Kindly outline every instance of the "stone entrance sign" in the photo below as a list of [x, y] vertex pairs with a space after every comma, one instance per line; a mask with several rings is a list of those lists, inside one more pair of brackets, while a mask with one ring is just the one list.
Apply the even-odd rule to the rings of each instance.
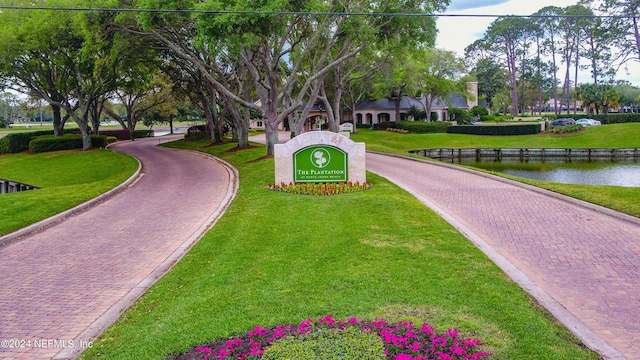
[[353, 132], [353, 124], [351, 123], [344, 123], [340, 125], [340, 131], [347, 132]]
[[297, 182], [312, 182], [316, 183], [337, 182], [357, 182], [362, 183], [366, 182], [365, 143], [356, 143], [341, 134], [330, 132], [311, 131], [297, 136], [284, 144], [276, 144], [274, 148], [275, 172], [275, 184]]

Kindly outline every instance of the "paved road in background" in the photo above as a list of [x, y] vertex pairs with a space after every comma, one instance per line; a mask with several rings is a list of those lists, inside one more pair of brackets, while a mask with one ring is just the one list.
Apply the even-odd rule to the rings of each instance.
[[173, 150], [157, 147], [158, 143], [182, 137], [154, 138], [117, 144], [113, 150], [133, 155], [143, 163], [143, 169], [136, 182], [110, 198], [39, 232], [14, 241], [0, 248], [0, 341], [0, 359], [44, 359], [73, 357], [113, 321], [184, 253], [220, 216], [233, 197], [237, 188], [237, 176], [234, 170], [218, 160], [199, 153]]
[[438, 212], [459, 229], [536, 298], [570, 329], [579, 335], [588, 346], [613, 359], [640, 359], [640, 220], [538, 189], [492, 176], [443, 164], [436, 164], [368, 152], [366, 159], [368, 170], [383, 176], [407, 190]]

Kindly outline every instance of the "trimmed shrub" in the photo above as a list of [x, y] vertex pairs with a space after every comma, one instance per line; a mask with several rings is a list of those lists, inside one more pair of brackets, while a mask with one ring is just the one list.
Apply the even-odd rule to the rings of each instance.
[[558, 134], [577, 132], [582, 131], [584, 128], [579, 124], [569, 124], [571, 125], [559, 126], [551, 127], [547, 129], [548, 134], [549, 133], [560, 133]]
[[603, 124], [628, 123], [636, 122], [640, 122], [640, 113], [621, 113], [595, 114], [570, 114], [562, 113], [558, 115], [553, 114], [545, 115], [546, 118], [553, 120], [557, 118], [571, 118], [575, 120], [584, 118], [588, 118], [600, 121]]
[[505, 121], [503, 117], [501, 116], [491, 115], [487, 115], [485, 116], [481, 116], [481, 119], [479, 119], [483, 122], [501, 122]]
[[377, 130], [385, 130], [391, 128], [396, 128], [396, 122], [386, 121], [388, 122], [385, 122], [374, 124], [374, 129]]
[[477, 105], [476, 105], [469, 110], [470, 114], [475, 117], [478, 116], [482, 117], [490, 115], [488, 109], [483, 106]]
[[[82, 149], [83, 146], [82, 141], [82, 135], [69, 134], [67, 135], [57, 137], [53, 136], [41, 136], [34, 139], [29, 143], [29, 151], [32, 153], [38, 153], [62, 150]], [[107, 137], [103, 135], [91, 135], [92, 147], [96, 148], [105, 147], [107, 144]]]
[[459, 124], [467, 124], [471, 123], [474, 119], [469, 112], [470, 111], [465, 110], [465, 109], [453, 107], [449, 109], [449, 116], [452, 121], [456, 121]]
[[127, 140], [131, 139], [131, 132], [127, 129], [118, 129], [116, 130], [100, 130], [99, 133], [101, 135], [109, 136], [117, 138], [117, 140]]
[[154, 131], [152, 130], [135, 130], [131, 132], [131, 137], [134, 139], [150, 137], [153, 137], [154, 135]]
[[422, 134], [431, 133], [447, 133], [447, 127], [452, 124], [449, 122], [437, 121], [433, 121], [429, 123], [425, 122], [415, 121], [401, 121], [396, 124], [396, 128], [406, 130], [412, 133], [418, 133]]
[[12, 133], [0, 139], [0, 153], [18, 153], [27, 150], [29, 147], [29, 142], [33, 136], [29, 133]]
[[359, 129], [371, 129], [372, 125], [370, 124], [356, 124], [356, 128]]
[[[53, 136], [54, 133], [53, 130], [45, 130], [41, 131], [37, 131], [20, 133], [12, 133], [0, 139], [0, 154], [9, 153], [18, 153], [29, 149], [29, 145], [30, 141], [36, 137], [43, 136]], [[76, 129], [64, 129], [64, 133], [68, 134], [74, 131], [79, 131]]]
[[290, 359], [305, 360], [344, 359], [378, 360], [382, 360], [386, 359], [384, 348], [379, 336], [374, 333], [362, 331], [354, 327], [349, 327], [342, 331], [330, 329], [323, 329], [307, 334], [296, 336], [287, 337], [279, 340], [273, 344], [266, 350], [262, 356], [262, 360]]
[[456, 126], [449, 126], [446, 131], [448, 133], [477, 135], [523, 135], [536, 134], [541, 132], [541, 124], [538, 123], [534, 124], [502, 125], [490, 126], [476, 126], [472, 125]]

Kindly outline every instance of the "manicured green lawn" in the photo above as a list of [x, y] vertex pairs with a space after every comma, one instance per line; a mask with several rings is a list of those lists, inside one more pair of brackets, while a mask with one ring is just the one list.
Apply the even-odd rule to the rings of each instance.
[[640, 123], [629, 123], [625, 124], [615, 124], [586, 128], [583, 132], [565, 135], [542, 134], [518, 136], [484, 136], [453, 134], [401, 134], [384, 131], [374, 131], [359, 128], [358, 134], [353, 134], [352, 139], [359, 142], [365, 142], [368, 150], [374, 150], [393, 153], [403, 154], [410, 150], [418, 150], [428, 148], [631, 148], [640, 147]]
[[119, 185], [132, 175], [138, 169], [138, 162], [129, 156], [102, 149], [96, 149], [89, 151], [61, 151], [32, 155], [27, 153], [0, 155], [0, 178], [17, 181], [40, 187], [40, 189], [16, 193], [0, 195], [0, 235], [6, 234], [71, 208], [95, 197]]
[[[83, 359], [158, 359], [213, 340], [246, 333], [256, 325], [271, 326], [281, 323], [294, 323], [331, 314], [337, 319], [383, 317], [390, 320], [404, 319], [430, 323], [443, 332], [449, 327], [460, 329], [462, 333], [482, 339], [497, 359], [598, 359], [597, 355], [580, 346], [576, 339], [455, 229], [410, 195], [384, 179], [369, 173], [370, 191], [326, 197], [294, 195], [270, 191], [266, 188], [273, 179], [273, 159], [256, 160], [264, 155], [264, 147], [234, 152], [225, 152], [236, 144], [198, 148], [228, 161], [239, 170], [241, 184], [236, 198], [222, 218], [185, 257], [138, 301], [83, 354]], [[177, 142], [175, 147], [196, 148], [207, 143]]]

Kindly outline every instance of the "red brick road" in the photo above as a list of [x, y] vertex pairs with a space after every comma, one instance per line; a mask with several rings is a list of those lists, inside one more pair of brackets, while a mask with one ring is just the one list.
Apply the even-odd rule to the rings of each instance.
[[237, 176], [234, 170], [220, 161], [195, 152], [175, 151], [157, 147], [158, 139], [147, 139], [115, 145], [114, 150], [131, 154], [142, 161], [143, 171], [137, 182], [100, 204], [36, 233], [12, 242], [0, 248], [0, 341], [0, 359], [44, 359], [73, 357], [110, 323], [176, 261], [222, 213], [231, 200], [237, 187]]
[[572, 331], [581, 337], [586, 344], [608, 358], [625, 359], [640, 359], [640, 219], [628, 217], [604, 209], [554, 195], [550, 193], [487, 175], [443, 165], [437, 165], [384, 155], [367, 153], [367, 170], [381, 175], [396, 183], [438, 211], [472, 240], [513, 278], [529, 291]]

